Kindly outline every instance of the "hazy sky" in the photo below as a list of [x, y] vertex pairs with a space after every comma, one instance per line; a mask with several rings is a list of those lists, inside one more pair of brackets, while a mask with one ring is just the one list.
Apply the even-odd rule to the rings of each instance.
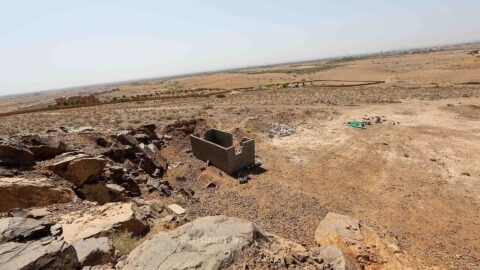
[[476, 40], [480, 40], [480, 0], [261, 0], [140, 0], [134, 1], [110, 0], [0, 0], [0, 95], [86, 84], [162, 76], [226, 68], [291, 61], [403, 48]]

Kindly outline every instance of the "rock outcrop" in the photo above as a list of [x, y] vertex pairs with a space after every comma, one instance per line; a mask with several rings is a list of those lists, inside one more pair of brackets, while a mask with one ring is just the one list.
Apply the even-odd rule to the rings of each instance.
[[148, 232], [149, 228], [147, 221], [140, 215], [136, 213], [136, 205], [133, 203], [109, 203], [85, 213], [75, 213], [63, 216], [62, 217], [60, 223], [62, 227], [62, 235], [67, 243], [72, 243], [76, 241], [96, 236], [102, 236], [115, 230], [122, 231], [126, 231], [135, 234], [140, 235]]
[[79, 187], [88, 182], [96, 180], [101, 174], [107, 163], [106, 159], [96, 158], [79, 158], [81, 159], [76, 159], [70, 162], [67, 169], [66, 174], [66, 179], [71, 182], [76, 186]]
[[20, 138], [21, 142], [33, 153], [36, 160], [42, 160], [52, 158], [63, 153], [67, 151], [67, 147], [60, 137], [55, 136], [34, 134], [35, 135], [25, 135]]
[[40, 269], [59, 270], [74, 270], [80, 267], [74, 247], [63, 241], [55, 240], [47, 240], [45, 241], [36, 241], [27, 243], [9, 242], [0, 245], [0, 269], [17, 270], [36, 270]]
[[17, 242], [29, 240], [49, 235], [50, 233], [50, 226], [39, 221], [34, 219], [18, 217], [9, 217], [0, 219], [0, 242], [5, 241], [17, 241]]
[[78, 190], [79, 196], [83, 199], [90, 201], [97, 202], [100, 204], [107, 204], [105, 203], [124, 201], [127, 199], [127, 196], [124, 188], [120, 186], [115, 184], [101, 183], [94, 184], [87, 184], [83, 186]]
[[324, 265], [328, 265], [330, 268], [328, 269], [337, 270], [355, 270], [357, 269], [352, 261], [347, 257], [344, 254], [338, 247], [331, 245], [330, 245], [321, 249], [318, 256], [320, 258], [322, 258], [323, 262]]
[[86, 155], [82, 154], [72, 156], [68, 156], [57, 162], [47, 167], [49, 170], [62, 177], [74, 184], [76, 187], [80, 187], [85, 184], [91, 182], [95, 181], [102, 173], [107, 163], [107, 160], [100, 158], [90, 157]]
[[0, 165], [14, 166], [15, 167], [29, 166], [33, 165], [35, 160], [34, 155], [31, 151], [24, 147], [5, 142], [0, 142]]
[[47, 167], [49, 170], [62, 177], [66, 177], [66, 174], [68, 169], [68, 165], [74, 160], [88, 157], [87, 155], [83, 154], [66, 153], [58, 158], [62, 158], [61, 159], [52, 164]]
[[222, 216], [200, 218], [191, 223], [186, 224], [169, 233], [161, 233], [137, 247], [128, 257], [123, 268], [124, 270], [137, 269], [222, 269], [230, 265], [238, 254], [245, 248], [251, 245], [260, 232], [253, 223], [236, 218], [230, 218]]
[[158, 168], [162, 174], [167, 171], [168, 165], [167, 159], [161, 154], [159, 149], [153, 144], [146, 145], [142, 144], [138, 144], [138, 148], [144, 156], [141, 166], [143, 170], [144, 170], [151, 175], [155, 173]]
[[413, 269], [411, 258], [405, 254], [399, 252], [398, 248], [394, 249], [376, 234], [374, 230], [360, 222], [354, 218], [329, 212], [326, 217], [321, 221], [315, 232], [315, 239], [318, 244], [322, 246], [333, 245], [337, 247], [355, 264], [358, 269]]
[[31, 180], [23, 178], [0, 178], [0, 211], [8, 211], [14, 208], [20, 208], [41, 207], [51, 205], [51, 204], [62, 203], [73, 201], [76, 197], [75, 193], [71, 189], [60, 187], [56, 187], [46, 181], [46, 179], [39, 179]]
[[78, 259], [82, 267], [86, 266], [90, 266], [101, 265], [114, 262], [114, 249], [110, 246], [108, 237], [101, 237], [99, 238], [95, 238], [83, 239], [75, 241], [73, 245], [76, 251]]

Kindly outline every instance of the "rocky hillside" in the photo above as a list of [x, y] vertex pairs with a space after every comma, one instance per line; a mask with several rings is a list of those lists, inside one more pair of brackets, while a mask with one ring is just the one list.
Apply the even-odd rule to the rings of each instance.
[[[311, 239], [316, 245], [303, 245], [264, 231], [259, 224], [243, 219], [221, 215], [206, 211], [207, 203], [217, 200], [220, 206], [222, 198], [215, 192], [229, 185], [248, 185], [248, 175], [257, 173], [262, 170], [260, 162], [254, 167], [241, 172], [241, 181], [193, 158], [187, 135], [205, 130], [209, 125], [202, 120], [179, 121], [160, 130], [153, 124], [120, 131], [94, 129], [89, 127], [79, 129], [59, 128], [49, 130], [43, 134], [19, 134], [0, 140], [0, 269], [244, 269], [414, 269], [421, 268], [393, 242], [382, 239], [369, 227], [351, 217], [330, 213], [320, 222], [314, 235], [304, 236]], [[291, 222], [286, 226], [295, 229], [299, 226]], [[240, 203], [231, 207], [243, 208]]]

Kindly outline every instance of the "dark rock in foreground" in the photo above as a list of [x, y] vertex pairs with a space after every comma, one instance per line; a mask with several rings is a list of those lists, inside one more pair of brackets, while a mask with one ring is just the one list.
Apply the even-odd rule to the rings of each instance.
[[36, 270], [40, 269], [57, 270], [63, 270], [78, 269], [80, 265], [74, 247], [63, 241], [53, 240], [48, 240], [44, 241], [38, 241], [27, 243], [22, 243], [10, 242], [0, 245], [0, 265], [1, 269], [16, 270]]
[[24, 147], [4, 142], [0, 142], [0, 164], [4, 165], [17, 167], [30, 166], [34, 164], [34, 155], [31, 151]]
[[16, 217], [9, 217], [7, 218], [0, 219], [0, 241], [21, 241], [30, 240], [41, 237], [46, 236], [50, 234], [50, 226], [43, 223], [37, 220], [28, 218]]

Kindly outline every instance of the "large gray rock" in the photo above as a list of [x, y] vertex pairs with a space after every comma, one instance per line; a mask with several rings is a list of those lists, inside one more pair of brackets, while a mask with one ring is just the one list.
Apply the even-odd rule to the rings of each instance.
[[34, 219], [18, 217], [9, 217], [0, 219], [0, 242], [7, 241], [22, 241], [29, 240], [46, 236], [50, 234], [50, 226], [46, 225], [39, 221]]
[[10, 242], [0, 245], [0, 268], [8, 270], [37, 270], [42, 269], [47, 270], [63, 270], [78, 269], [79, 265], [75, 249], [70, 245], [63, 241], [53, 240], [47, 241], [39, 241], [24, 243]]
[[52, 204], [63, 203], [73, 201], [76, 197], [75, 193], [71, 189], [60, 187], [55, 187], [46, 181], [46, 179], [39, 179], [31, 180], [23, 178], [0, 178], [0, 211], [8, 211], [14, 208], [19, 208], [42, 207]]
[[34, 155], [31, 151], [24, 147], [4, 142], [0, 142], [0, 164], [11, 166], [19, 166], [17, 167], [26, 166], [30, 166], [34, 164]]
[[77, 256], [81, 266], [92, 266], [105, 264], [114, 262], [114, 249], [110, 246], [108, 237], [101, 237], [99, 238], [93, 238], [77, 240], [73, 245], [77, 253]]
[[60, 137], [48, 135], [42, 135], [34, 134], [32, 135], [24, 135], [21, 139], [22, 143], [26, 145], [29, 150], [33, 153], [36, 160], [41, 160], [45, 159], [52, 158], [63, 153], [67, 151], [67, 147]]
[[153, 237], [152, 239], [145, 242], [132, 251], [126, 260], [123, 268], [124, 270], [139, 269], [222, 269], [230, 265], [243, 249], [251, 245], [259, 233], [258, 229], [251, 222], [235, 218], [230, 218], [223, 216], [213, 216], [200, 218], [192, 222], [179, 227], [173, 231], [168, 233], [163, 232]]

